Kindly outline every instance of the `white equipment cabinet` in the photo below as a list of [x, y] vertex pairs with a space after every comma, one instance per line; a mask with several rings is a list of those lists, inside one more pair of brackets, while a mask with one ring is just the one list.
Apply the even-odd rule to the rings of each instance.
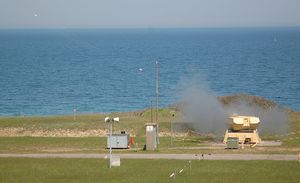
[[[129, 134], [112, 134], [111, 141], [111, 147], [114, 149], [128, 149], [129, 141]], [[107, 139], [107, 148], [110, 148], [110, 137], [108, 134]]]

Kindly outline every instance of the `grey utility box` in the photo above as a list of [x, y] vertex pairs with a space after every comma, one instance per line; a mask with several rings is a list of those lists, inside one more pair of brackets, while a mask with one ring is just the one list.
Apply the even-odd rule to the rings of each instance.
[[[129, 144], [129, 134], [112, 134], [111, 143], [111, 147], [114, 149], [127, 149]], [[110, 137], [108, 133], [107, 140], [107, 148], [110, 148]]]
[[227, 139], [227, 149], [238, 149], [239, 147], [239, 138], [235, 137], [230, 137], [228, 138]]
[[157, 124], [155, 123], [147, 123], [145, 124], [146, 128], [146, 150], [156, 150], [157, 148]]

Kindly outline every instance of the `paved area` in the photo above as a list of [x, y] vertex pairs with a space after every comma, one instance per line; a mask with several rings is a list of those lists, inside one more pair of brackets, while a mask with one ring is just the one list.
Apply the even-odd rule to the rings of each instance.
[[[270, 147], [281, 146], [282, 144], [282, 142], [280, 141], [261, 141], [258, 145], [257, 143], [257, 147]], [[212, 148], [218, 147], [222, 147], [225, 148], [226, 146], [226, 144], [220, 142], [218, 143], [213, 143], [208, 145]], [[245, 146], [250, 146], [250, 144], [246, 144]]]
[[[187, 160], [191, 160], [195, 159], [200, 160], [276, 160], [297, 161], [298, 159], [298, 155], [276, 154], [137, 154], [139, 153], [135, 154], [131, 153], [133, 154], [113, 154], [117, 156], [118, 156], [122, 159], [170, 159]], [[52, 154], [0, 154], [0, 158], [13, 157], [38, 158], [103, 158], [105, 159], [109, 157], [108, 154], [54, 154], [50, 153]]]

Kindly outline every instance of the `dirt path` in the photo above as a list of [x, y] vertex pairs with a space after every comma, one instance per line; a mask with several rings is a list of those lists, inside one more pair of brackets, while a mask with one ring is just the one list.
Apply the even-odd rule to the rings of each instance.
[[[297, 161], [298, 159], [298, 155], [275, 154], [202, 154], [147, 154], [113, 154], [118, 156], [122, 159], [167, 159], [190, 160], [276, 160], [293, 161]], [[108, 154], [0, 154], [0, 158], [16, 157], [31, 158], [102, 158], [106, 159], [108, 156]]]

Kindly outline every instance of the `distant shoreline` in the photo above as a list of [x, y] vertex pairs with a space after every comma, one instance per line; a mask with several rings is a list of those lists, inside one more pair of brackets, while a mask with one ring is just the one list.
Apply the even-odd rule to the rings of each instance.
[[298, 26], [247, 26], [249, 27], [245, 26], [237, 27], [239, 26], [227, 27], [89, 27], [85, 28], [73, 27], [64, 27], [52, 28], [48, 27], [40, 28], [36, 27], [36, 28], [13, 27], [7, 28], [0, 28], [0, 31], [5, 30], [56, 30], [126, 30], [176, 30], [252, 30], [298, 30], [300, 29], [300, 25]]
[[[216, 97], [223, 106], [225, 107], [232, 104], [233, 103], [242, 101], [247, 102], [252, 105], [252, 104], [262, 108], [262, 109], [275, 108], [292, 112], [300, 112], [293, 109], [283, 106], [280, 105], [273, 101], [263, 98], [264, 97], [255, 96], [247, 94], [235, 94], [237, 95], [224, 96], [220, 96]], [[80, 116], [99, 115], [120, 114], [131, 114], [142, 113], [148, 110], [150, 110], [150, 108], [142, 108], [144, 109], [140, 109], [129, 111], [122, 111], [100, 112], [76, 112], [76, 114], [75, 115]], [[36, 114], [30, 115], [23, 114], [17, 115], [0, 115], [0, 118], [12, 118], [17, 117], [15, 118], [21, 117], [19, 118], [26, 117], [73, 117], [74, 113], [68, 113], [64, 114], [60, 114], [38, 115], [34, 115]], [[178, 111], [180, 111], [180, 107], [184, 104], [180, 101], [179, 103], [170, 105], [166, 107], [159, 108], [160, 110], [167, 109]]]

